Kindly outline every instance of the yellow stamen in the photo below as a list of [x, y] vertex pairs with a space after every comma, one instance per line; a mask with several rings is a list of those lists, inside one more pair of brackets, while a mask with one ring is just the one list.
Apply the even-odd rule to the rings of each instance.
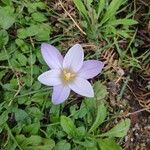
[[66, 69], [65, 69], [62, 71], [61, 78], [65, 84], [66, 83], [71, 82], [75, 77], [76, 76], [74, 72], [70, 70]]

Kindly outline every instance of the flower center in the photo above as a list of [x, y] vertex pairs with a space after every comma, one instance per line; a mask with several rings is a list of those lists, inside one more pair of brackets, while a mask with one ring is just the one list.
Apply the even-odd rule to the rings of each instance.
[[76, 75], [74, 72], [68, 69], [64, 69], [63, 71], [62, 69], [61, 78], [64, 83], [67, 83], [73, 81]]

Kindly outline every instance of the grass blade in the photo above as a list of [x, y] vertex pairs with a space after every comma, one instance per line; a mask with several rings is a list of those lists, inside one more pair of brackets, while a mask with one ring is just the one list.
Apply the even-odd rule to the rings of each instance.
[[81, 14], [84, 18], [88, 19], [88, 13], [85, 7], [85, 6], [81, 0], [73, 0], [74, 3]]
[[100, 15], [103, 10], [105, 6], [105, 0], [99, 0], [98, 5], [97, 18], [98, 20], [100, 16]]
[[133, 25], [139, 23], [135, 20], [131, 19], [125, 19], [127, 18], [123, 19], [119, 19], [115, 20], [109, 22], [108, 24], [113, 26], [116, 25], [127, 25], [128, 26]]
[[108, 7], [108, 8], [105, 14], [104, 15], [104, 16], [101, 22], [101, 25], [107, 21], [112, 17], [116, 15], [117, 11], [119, 8], [124, 2], [124, 0], [112, 0], [109, 6]]

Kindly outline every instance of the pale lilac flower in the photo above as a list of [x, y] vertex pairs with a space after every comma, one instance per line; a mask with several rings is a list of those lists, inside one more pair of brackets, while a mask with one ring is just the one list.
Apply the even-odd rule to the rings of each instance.
[[44, 59], [47, 64], [51, 69], [51, 70], [45, 72], [38, 77], [38, 79], [41, 83], [46, 85], [49, 86], [54, 86], [52, 96], [52, 102], [55, 104], [59, 104], [63, 102], [67, 99], [69, 95], [71, 90], [83, 96], [90, 97], [94, 97], [94, 94], [93, 89], [91, 85], [87, 79], [93, 78], [95, 76], [99, 74], [104, 66], [104, 63], [100, 61], [95, 60], [91, 60], [83, 61], [84, 57], [84, 53], [82, 48], [80, 44], [76, 44], [72, 47], [71, 47], [67, 53], [64, 58], [62, 56], [58, 50], [53, 46], [45, 43], [43, 43], [41, 47], [41, 51]]

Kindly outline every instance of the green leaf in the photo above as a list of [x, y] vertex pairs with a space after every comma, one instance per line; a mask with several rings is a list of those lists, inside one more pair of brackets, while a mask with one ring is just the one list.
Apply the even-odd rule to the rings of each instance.
[[[2, 78], [6, 75], [7, 71], [6, 68], [4, 71], [3, 69], [0, 73], [0, 79], [2, 82]], [[2, 90], [1, 92], [0, 90], [0, 96], [1, 94]]]
[[79, 127], [76, 129], [77, 135], [78, 138], [81, 139], [85, 137], [86, 133], [85, 127], [84, 126], [80, 126], [82, 127]]
[[125, 19], [119, 19], [107, 22], [109, 23], [107, 24], [113, 26], [116, 25], [127, 25], [128, 26], [133, 25], [138, 23], [138, 22], [132, 19], [128, 19], [124, 18]]
[[9, 28], [14, 24], [15, 20], [14, 9], [12, 7], [8, 6], [4, 7], [0, 7], [0, 27], [4, 29], [8, 29]]
[[45, 9], [46, 5], [44, 2], [33, 2], [35, 3], [28, 2], [26, 6], [28, 10], [29, 13], [37, 12], [37, 9]]
[[27, 113], [25, 113], [27, 112], [21, 109], [16, 108], [14, 111], [15, 115], [15, 118], [17, 122], [23, 122], [29, 117]]
[[28, 138], [27, 138], [23, 135], [17, 135], [16, 138], [17, 141], [21, 147], [23, 147], [24, 150], [52, 150], [54, 148], [55, 144], [55, 142], [51, 139], [49, 139], [43, 138], [37, 135], [33, 135]]
[[108, 94], [107, 89], [108, 88], [99, 81], [98, 81], [94, 84], [94, 88], [95, 96], [98, 102], [99, 100], [100, 102], [105, 99]]
[[34, 20], [38, 22], [43, 22], [47, 20], [47, 19], [44, 14], [37, 12], [36, 12], [31, 15]]
[[122, 148], [112, 139], [107, 138], [105, 139], [100, 139], [98, 140], [98, 144], [101, 150], [122, 150]]
[[88, 124], [92, 126], [94, 121], [95, 121], [95, 116], [97, 116], [98, 110], [98, 106], [102, 105], [100, 104], [103, 103], [105, 99], [108, 94], [107, 89], [108, 88], [99, 81], [97, 81], [94, 85], [94, 89], [95, 97], [93, 98], [86, 98], [84, 102], [84, 104], [86, 108], [89, 113], [87, 113], [87, 120]]
[[17, 58], [20, 64], [20, 66], [26, 66], [28, 60], [27, 60], [26, 56], [21, 53], [18, 53], [17, 56]]
[[26, 39], [28, 37], [35, 36], [38, 41], [40, 41], [49, 40], [49, 36], [52, 30], [50, 26], [47, 24], [46, 24], [42, 23], [44, 24], [32, 25], [30, 27], [18, 29], [17, 32], [18, 37], [22, 39]]
[[95, 121], [91, 127], [89, 131], [89, 133], [94, 131], [97, 127], [103, 123], [107, 115], [107, 110], [104, 104], [102, 102], [102, 105], [101, 103], [99, 107], [98, 105], [97, 111], [97, 115]]
[[76, 132], [76, 128], [73, 122], [70, 118], [65, 116], [61, 116], [61, 125], [63, 129], [69, 136], [76, 137], [77, 133]]
[[106, 0], [99, 0], [98, 5], [97, 18], [98, 19], [99, 19], [100, 15], [103, 10], [105, 6]]
[[82, 16], [83, 14], [83, 18], [84, 16], [87, 20], [88, 18], [88, 13], [85, 7], [85, 6], [81, 0], [73, 0], [74, 3], [81, 14]]
[[127, 119], [120, 121], [117, 125], [105, 133], [104, 133], [99, 136], [103, 137], [105, 136], [112, 137], [124, 137], [127, 133], [130, 127], [131, 122], [130, 119]]
[[37, 123], [30, 124], [25, 126], [23, 129], [24, 132], [27, 132], [34, 135], [34, 134], [38, 134], [38, 132], [40, 128], [40, 122], [35, 122]]
[[55, 150], [71, 150], [71, 147], [70, 143], [66, 142], [66, 140], [61, 140], [63, 141], [59, 141], [56, 145], [54, 149]]
[[37, 41], [48, 41], [50, 37], [50, 35], [52, 31], [51, 25], [50, 27], [48, 24], [44, 24], [44, 23], [39, 26], [40, 29], [37, 35], [36, 36]]
[[13, 4], [12, 3], [12, 1], [10, 0], [1, 0], [4, 4], [9, 5]]
[[6, 30], [0, 30], [0, 47], [1, 47], [5, 46], [8, 42], [9, 38], [8, 34]]
[[117, 11], [124, 2], [124, 0], [112, 0], [106, 11], [106, 12], [103, 17], [103, 20], [102, 18], [100, 25], [101, 23], [101, 25], [107, 21], [111, 18], [115, 16], [117, 13]]
[[9, 112], [5, 111], [0, 115], [0, 128], [8, 119], [8, 113]]
[[26, 108], [28, 109], [26, 110], [30, 116], [31, 116], [40, 120], [41, 119], [42, 119], [43, 114], [39, 108], [37, 107], [28, 107], [30, 108]]
[[0, 53], [0, 61], [3, 61], [8, 59], [8, 57], [5, 51], [2, 49], [2, 51]]
[[27, 139], [23, 141], [22, 146], [23, 147], [25, 147], [29, 145], [36, 146], [36, 145], [40, 145], [41, 141], [42, 143], [42, 138], [41, 137], [36, 135], [33, 135], [28, 138], [25, 138]]
[[24, 39], [28, 37], [37, 35], [39, 32], [39, 28], [40, 30], [39, 25], [31, 25], [30, 27], [18, 29], [17, 32], [18, 37], [22, 39]]

